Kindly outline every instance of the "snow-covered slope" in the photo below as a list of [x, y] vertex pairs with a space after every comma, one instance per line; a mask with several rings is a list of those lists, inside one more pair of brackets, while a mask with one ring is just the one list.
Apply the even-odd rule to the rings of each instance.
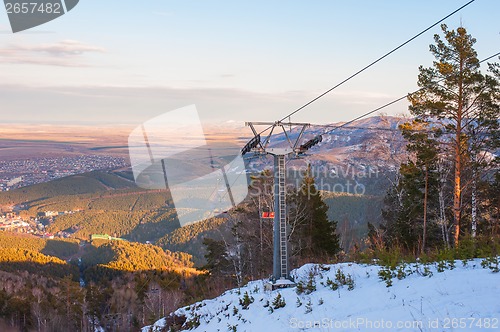
[[[304, 292], [298, 295], [298, 287], [272, 291], [264, 291], [264, 281], [252, 282], [240, 289], [231, 290], [212, 300], [206, 300], [178, 310], [173, 314], [188, 318], [183, 328], [194, 327], [194, 331], [399, 331], [492, 331], [500, 329], [500, 274], [481, 266], [482, 259], [467, 261], [465, 267], [462, 261], [434, 263], [430, 265], [418, 264], [402, 265], [393, 271], [376, 265], [366, 265], [345, 263], [333, 265], [320, 265], [308, 264], [294, 271], [295, 280], [299, 282]], [[160, 331], [165, 327], [166, 319], [162, 319], [153, 325], [143, 328], [143, 332]], [[355, 288], [349, 287], [351, 279]]]

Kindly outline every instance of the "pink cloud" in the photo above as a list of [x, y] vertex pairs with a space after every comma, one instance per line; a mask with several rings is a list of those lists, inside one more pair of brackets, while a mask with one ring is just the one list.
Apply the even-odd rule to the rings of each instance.
[[73, 40], [64, 40], [54, 43], [36, 45], [32, 46], [16, 44], [0, 49], [0, 62], [6, 63], [21, 64], [47, 65], [51, 66], [78, 67], [89, 66], [83, 61], [83, 56], [87, 53], [105, 53], [105, 49]]

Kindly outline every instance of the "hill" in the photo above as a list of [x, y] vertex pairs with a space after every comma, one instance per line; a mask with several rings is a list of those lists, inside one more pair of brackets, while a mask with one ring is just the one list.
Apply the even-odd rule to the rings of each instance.
[[202, 241], [207, 237], [214, 239], [220, 239], [220, 227], [227, 221], [223, 218], [212, 218], [207, 220], [177, 228], [171, 232], [168, 233], [156, 242], [157, 245], [165, 249], [173, 251], [181, 251], [189, 253], [193, 256], [193, 260], [197, 266], [203, 266], [206, 262], [205, 257], [206, 251]]
[[42, 254], [56, 257], [60, 259], [68, 259], [72, 256], [78, 253], [79, 249], [78, 241], [69, 239], [45, 239], [6, 232], [0, 232], [0, 249], [24, 249], [42, 253]]
[[[8, 192], [0, 193], [0, 205], [25, 204], [23, 215], [34, 217], [44, 211], [71, 211], [75, 213], [55, 216], [46, 230], [55, 234], [62, 232], [76, 239], [87, 240], [91, 234], [103, 233], [133, 241], [155, 243], [168, 250], [191, 252], [197, 264], [204, 264], [204, 250], [202, 242], [204, 236], [216, 237], [218, 228], [221, 223], [210, 220], [180, 229], [169, 191], [144, 190], [135, 186], [130, 171], [102, 172], [98, 171], [69, 177]], [[338, 222], [338, 229], [342, 236], [343, 246], [347, 251], [353, 243], [367, 234], [367, 223], [377, 224], [381, 221], [380, 211], [382, 200], [398, 163], [406, 158], [406, 153], [401, 135], [395, 130], [403, 118], [378, 116], [357, 121], [345, 128], [324, 136], [324, 141], [314, 147], [301, 159], [289, 161], [288, 180], [296, 186], [300, 183], [300, 171], [307, 163], [311, 163], [318, 188], [324, 192], [324, 198], [329, 208], [329, 218]], [[270, 158], [249, 158], [248, 163], [250, 168], [259, 171], [270, 165]], [[325, 128], [311, 126], [307, 131], [304, 140], [324, 132]], [[283, 134], [274, 135], [273, 144], [278, 146], [286, 140]], [[298, 134], [294, 130], [292, 136]]]
[[[442, 263], [401, 265], [393, 271], [381, 266], [347, 263], [328, 265], [307, 264], [292, 272], [299, 287], [264, 292], [264, 281], [254, 281], [239, 289], [230, 290], [215, 299], [202, 301], [180, 309], [152, 325], [143, 328], [142, 332], [176, 330], [209, 331], [314, 331], [318, 330], [367, 331], [393, 330], [398, 331], [449, 331], [453, 330], [470, 331], [497, 329], [500, 323], [500, 315], [497, 296], [500, 290], [500, 274], [484, 268], [480, 259], [465, 262], [448, 260], [443, 268]], [[391, 280], [391, 287], [386, 280]]]
[[50, 198], [64, 196], [101, 193], [110, 190], [124, 189], [136, 187], [134, 183], [127, 180], [119, 176], [105, 172], [95, 171], [90, 173], [80, 174], [58, 179], [49, 182], [37, 184], [31, 186], [19, 188], [11, 191], [4, 192], [0, 192], [0, 205], [14, 205], [24, 203], [30, 203]]
[[136, 271], [159, 270], [182, 270], [191, 269], [194, 271], [190, 255], [182, 252], [175, 252], [165, 251], [158, 246], [122, 241], [112, 241], [94, 247], [85, 254], [82, 258], [83, 266], [87, 267], [97, 265], [114, 270], [131, 272]]
[[56, 215], [46, 219], [47, 226], [46, 231], [57, 234], [63, 232], [75, 239], [88, 240], [91, 234], [105, 233], [125, 238], [129, 240], [143, 242], [154, 242], [166, 234], [179, 227], [172, 201], [168, 191], [162, 190], [146, 190], [136, 187], [134, 183], [127, 178], [128, 174], [124, 172], [118, 173], [92, 172], [59, 179], [49, 182], [21, 188], [7, 192], [0, 193], [0, 205], [17, 205], [21, 215], [26, 218], [40, 217], [44, 212], [55, 211]]
[[[69, 235], [73, 240], [88, 240], [92, 234], [108, 234], [126, 239], [130, 241], [159, 243], [163, 249], [178, 251], [187, 251], [195, 255], [195, 261], [202, 266], [204, 262], [202, 240], [203, 235], [208, 231], [215, 229], [220, 223], [210, 220], [181, 229], [173, 205], [169, 192], [164, 190], [146, 190], [138, 188], [127, 178], [130, 174], [126, 172], [116, 173], [94, 172], [59, 179], [51, 182], [26, 187], [8, 192], [0, 193], [0, 205], [22, 205], [21, 216], [34, 218], [47, 211], [63, 211], [70, 212], [44, 219], [48, 233]], [[23, 237], [22, 242], [30, 241], [32, 246], [45, 247], [45, 243], [40, 239]]]
[[78, 276], [78, 269], [74, 266], [56, 257], [45, 255], [40, 252], [26, 249], [10, 248], [0, 248], [0, 270], [7, 272], [28, 272], [32, 274], [42, 275], [61, 278], [65, 276], [69, 276], [74, 279]]
[[[80, 245], [67, 241], [41, 239], [0, 232], [0, 330], [5, 331], [92, 331], [101, 330], [101, 326], [112, 326], [116, 331], [135, 330], [148, 322], [153, 322], [161, 316], [161, 312], [168, 312], [173, 309], [172, 305], [180, 305], [191, 302], [203, 293], [193, 286], [202, 272], [194, 269], [190, 254], [167, 252], [156, 246], [122, 241], [113, 242], [105, 241], [96, 241], [91, 244]], [[52, 255], [67, 255], [74, 254], [64, 260]], [[168, 301], [157, 301], [158, 297], [168, 299]]]

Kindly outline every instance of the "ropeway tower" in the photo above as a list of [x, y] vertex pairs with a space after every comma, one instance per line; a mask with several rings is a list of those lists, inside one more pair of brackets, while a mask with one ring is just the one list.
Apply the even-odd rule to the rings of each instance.
[[[289, 261], [287, 209], [286, 202], [286, 157], [294, 157], [298, 156], [322, 140], [320, 135], [299, 146], [300, 141], [306, 128], [311, 125], [307, 123], [278, 122], [246, 122], [246, 125], [250, 127], [254, 136], [245, 146], [242, 150], [242, 155], [251, 152], [258, 154], [268, 154], [274, 156], [274, 211], [273, 238], [273, 273], [271, 281], [272, 288], [276, 288], [291, 287], [295, 285], [290, 277], [290, 268]], [[281, 128], [286, 139], [286, 147], [274, 148], [269, 147], [271, 136], [274, 132], [276, 128]], [[262, 141], [261, 136], [255, 128], [257, 126], [267, 126], [266, 131], [270, 131]], [[297, 138], [291, 139], [291, 127], [299, 127], [300, 131]], [[290, 128], [287, 132], [286, 126]]]

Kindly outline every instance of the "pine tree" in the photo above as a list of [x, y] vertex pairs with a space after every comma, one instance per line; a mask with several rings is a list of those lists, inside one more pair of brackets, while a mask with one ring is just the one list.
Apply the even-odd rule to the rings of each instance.
[[[493, 77], [482, 74], [476, 52], [473, 47], [476, 41], [464, 28], [460, 27], [456, 30], [449, 30], [443, 23], [442, 28], [444, 40], [438, 35], [434, 36], [435, 44], [430, 45], [430, 50], [436, 60], [430, 68], [419, 67], [418, 84], [422, 89], [408, 97], [411, 104], [409, 108], [412, 115], [425, 121], [430, 121], [439, 125], [450, 144], [448, 154], [452, 157], [454, 165], [453, 188], [453, 244], [458, 247], [461, 223], [464, 184], [463, 174], [469, 153], [477, 153], [478, 149], [484, 145], [490, 132], [497, 130], [499, 113], [498, 97], [498, 80]], [[482, 133], [482, 142], [472, 147], [477, 151], [472, 151], [469, 141], [472, 128]]]
[[273, 309], [277, 309], [285, 307], [286, 305], [285, 299], [282, 297], [280, 293], [279, 292], [272, 302], [272, 307]]
[[409, 250], [413, 251], [417, 245], [420, 231], [420, 224], [418, 220], [419, 215], [422, 210], [421, 193], [422, 182], [421, 182], [422, 174], [413, 161], [409, 161], [401, 165], [399, 171], [401, 175], [395, 191], [399, 191], [402, 193], [400, 209], [396, 211], [387, 210], [387, 213], [395, 216], [388, 220], [384, 226], [386, 243], [390, 246], [399, 245]]
[[316, 187], [314, 178], [312, 177], [310, 164], [303, 177], [301, 186], [296, 195], [295, 201], [297, 205], [302, 207], [301, 224], [301, 230], [297, 236], [306, 239], [306, 248], [303, 253], [310, 258], [315, 257], [333, 256], [337, 254], [341, 251], [338, 234], [336, 234], [336, 229], [337, 223], [329, 220], [327, 215], [328, 207], [323, 201], [319, 192]]
[[203, 268], [208, 270], [212, 275], [217, 276], [223, 276], [230, 273], [231, 265], [227, 258], [226, 252], [226, 248], [223, 241], [219, 241], [209, 238], [204, 238], [203, 243], [206, 247], [207, 252], [205, 256], [207, 263]]
[[243, 298], [240, 298], [239, 301], [240, 305], [241, 305], [243, 310], [247, 310], [251, 303], [252, 304], [254, 302], [254, 298], [247, 293], [249, 292], [245, 292]]
[[421, 226], [422, 230], [420, 250], [422, 253], [426, 248], [429, 208], [432, 202], [435, 207], [438, 203], [437, 190], [437, 183], [438, 181], [436, 172], [439, 154], [439, 145], [437, 139], [441, 134], [440, 130], [433, 129], [428, 122], [417, 119], [409, 123], [403, 123], [400, 127], [403, 136], [408, 142], [406, 147], [409, 152], [412, 153], [415, 161], [404, 164], [408, 168], [414, 168], [412, 171], [415, 177], [412, 182], [415, 187], [413, 192], [416, 196], [411, 197], [410, 200], [406, 199], [407, 203], [412, 204], [416, 202], [421, 202], [422, 206], [421, 212], [416, 212], [421, 215], [422, 222]]

